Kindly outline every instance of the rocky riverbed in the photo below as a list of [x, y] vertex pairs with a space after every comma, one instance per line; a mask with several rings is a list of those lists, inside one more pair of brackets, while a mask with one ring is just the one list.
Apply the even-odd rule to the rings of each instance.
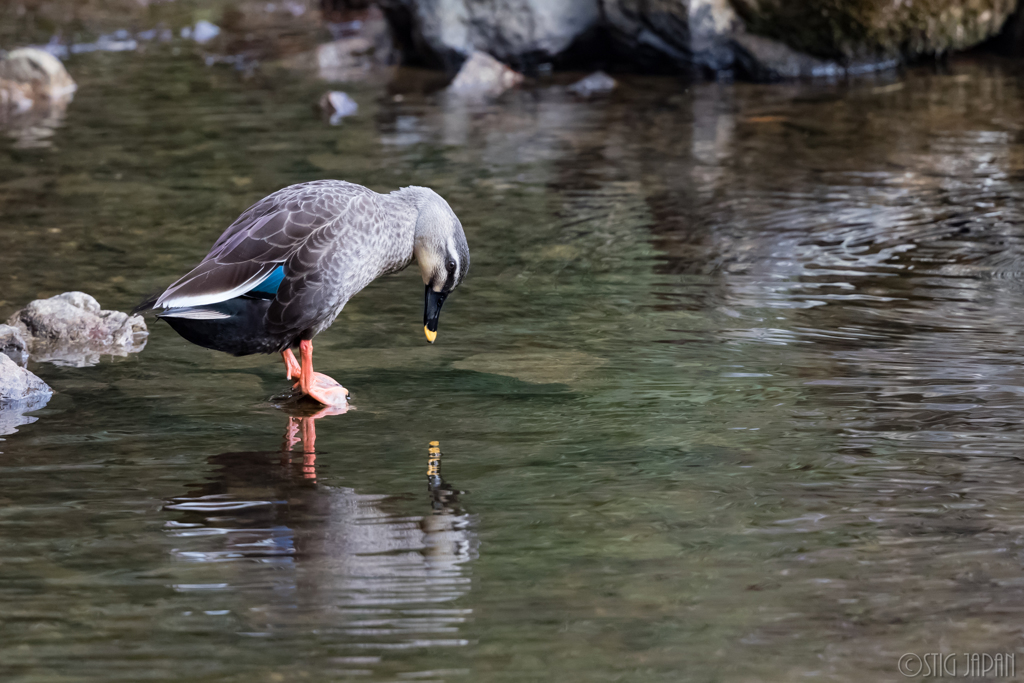
[[528, 75], [564, 68], [655, 73], [673, 72], [703, 78], [769, 81], [819, 77], [833, 78], [884, 70], [985, 45], [997, 45], [1003, 52], [1020, 53], [1021, 33], [1016, 0], [923, 0], [912, 4], [887, 0], [666, 0], [522, 0], [487, 4], [470, 0], [321, 0], [210, 2], [199, 8], [180, 2], [149, 3], [120, 0], [82, 5], [63, 0], [44, 4], [13, 2], [0, 8], [0, 48], [12, 49], [29, 34], [60, 56], [91, 50], [143, 50], [153, 43], [187, 41], [210, 65], [227, 63], [251, 75], [260, 64], [282, 62], [294, 68], [318, 69], [325, 79], [334, 81], [365, 80], [369, 72], [397, 61], [443, 69], [452, 77], [473, 52], [483, 52]]

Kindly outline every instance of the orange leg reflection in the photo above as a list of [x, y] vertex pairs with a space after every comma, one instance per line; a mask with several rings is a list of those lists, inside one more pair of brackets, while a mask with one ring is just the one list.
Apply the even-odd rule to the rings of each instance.
[[316, 479], [315, 462], [315, 448], [316, 436], [315, 421], [323, 417], [342, 414], [348, 411], [349, 407], [347, 403], [341, 406], [325, 406], [313, 415], [300, 417], [290, 416], [284, 437], [283, 448], [284, 453], [289, 453], [300, 443], [302, 444], [303, 462], [303, 470], [305, 478]]
[[316, 479], [315, 458], [315, 417], [289, 417], [289, 422], [286, 430], [283, 447], [285, 458], [282, 462], [290, 462], [288, 455], [298, 443], [302, 443], [303, 463], [303, 474], [306, 479]]

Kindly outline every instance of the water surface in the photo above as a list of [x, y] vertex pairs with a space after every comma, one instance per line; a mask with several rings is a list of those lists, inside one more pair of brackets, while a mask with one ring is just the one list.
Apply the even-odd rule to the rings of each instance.
[[[285, 451], [292, 413], [270, 400], [288, 387], [276, 357], [232, 358], [189, 345], [158, 322], [143, 353], [86, 367], [31, 365], [58, 393], [0, 445], [0, 673], [8, 681], [680, 681], [902, 680], [895, 663], [904, 652], [1015, 652], [1024, 608], [1023, 320], [1024, 79], [1016, 65], [965, 61], [879, 80], [791, 85], [687, 84], [671, 79], [626, 78], [612, 98], [581, 102], [547, 81], [488, 105], [464, 105], [429, 91], [429, 76], [403, 71], [391, 83], [350, 85], [360, 114], [333, 128], [311, 112], [324, 84], [269, 67], [248, 77], [168, 47], [139, 55], [94, 53], [68, 62], [80, 86], [61, 126], [28, 144], [16, 133], [0, 141], [0, 318], [34, 298], [80, 288], [110, 308], [127, 309], [195, 264], [223, 228], [253, 201], [287, 184], [333, 176], [388, 191], [407, 184], [429, 185], [447, 198], [467, 228], [473, 271], [445, 307], [436, 346], [421, 339], [421, 282], [412, 271], [371, 284], [316, 342], [317, 363], [353, 391], [355, 411], [316, 420], [316, 457]], [[443, 478], [427, 476], [429, 442], [440, 441]]]

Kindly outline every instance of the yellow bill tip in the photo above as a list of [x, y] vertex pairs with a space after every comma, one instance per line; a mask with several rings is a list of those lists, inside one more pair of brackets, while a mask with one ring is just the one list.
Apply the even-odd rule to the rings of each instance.
[[437, 332], [429, 330], [425, 325], [424, 327], [424, 331], [426, 338], [430, 343], [434, 343], [437, 336]]

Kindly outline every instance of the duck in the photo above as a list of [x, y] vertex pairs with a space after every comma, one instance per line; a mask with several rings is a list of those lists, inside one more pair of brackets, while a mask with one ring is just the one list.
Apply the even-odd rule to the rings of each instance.
[[425, 287], [423, 330], [429, 344], [436, 341], [440, 309], [448, 296], [468, 274], [470, 255], [463, 226], [449, 204], [431, 188], [410, 185], [384, 195], [357, 184], [338, 180], [319, 180], [287, 186], [250, 206], [220, 236], [199, 264], [158, 294], [142, 302], [132, 313], [152, 312], [186, 340], [197, 345], [238, 356], [279, 353], [284, 361], [286, 377], [305, 395], [326, 406], [345, 406], [350, 392], [334, 379], [313, 370], [313, 337], [331, 326], [349, 300], [378, 277], [404, 270], [415, 258]]

